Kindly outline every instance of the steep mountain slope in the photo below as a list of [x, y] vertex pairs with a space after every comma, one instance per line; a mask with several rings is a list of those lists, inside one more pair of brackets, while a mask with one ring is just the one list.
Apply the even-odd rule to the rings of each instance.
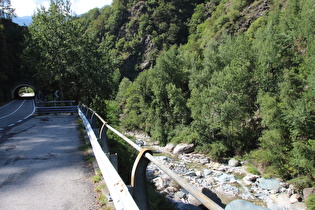
[[[314, 182], [314, 143], [315, 133], [311, 126], [315, 123], [314, 62], [315, 21], [312, 15], [315, 11], [315, 2], [311, 0], [275, 0], [271, 1], [261, 0], [213, 0], [200, 2], [185, 2], [194, 8], [179, 7], [176, 3], [167, 1], [129, 2], [125, 4], [123, 16], [112, 36], [105, 35], [103, 40], [120, 61], [116, 63], [123, 75], [135, 81], [122, 80], [117, 99], [123, 112], [121, 116], [123, 126], [127, 129], [142, 129], [162, 144], [183, 142], [194, 143], [198, 151], [207, 153], [213, 160], [231, 156], [246, 157], [263, 173], [276, 175], [285, 179], [292, 179], [298, 188], [312, 186]], [[115, 10], [115, 4], [110, 8]], [[185, 9], [184, 16], [180, 15]]]

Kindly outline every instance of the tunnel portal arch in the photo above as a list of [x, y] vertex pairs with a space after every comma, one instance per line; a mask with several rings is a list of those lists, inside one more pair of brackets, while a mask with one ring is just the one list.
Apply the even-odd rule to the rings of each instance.
[[18, 84], [13, 86], [15, 87], [13, 87], [11, 92], [12, 98], [13, 99], [17, 99], [22, 97], [24, 97], [20, 95], [19, 92], [23, 87], [31, 88], [33, 90], [34, 94], [33, 96], [25, 96], [28, 97], [35, 97], [36, 95], [36, 91], [37, 93], [35, 86], [31, 84], [27, 83], [22, 83]]

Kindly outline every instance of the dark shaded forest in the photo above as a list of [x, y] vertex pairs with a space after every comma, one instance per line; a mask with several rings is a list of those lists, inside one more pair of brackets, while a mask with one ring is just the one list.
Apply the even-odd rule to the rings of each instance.
[[[50, 8], [41, 8], [34, 14], [32, 23], [27, 29], [18, 27], [19, 33], [10, 32], [5, 23], [10, 20], [1, 20], [0, 30], [1, 56], [0, 96], [3, 97], [8, 82], [14, 80], [13, 71], [19, 75], [25, 72], [34, 75], [40, 88], [44, 90], [60, 89], [63, 98], [73, 98], [92, 107], [104, 116], [109, 122], [128, 130], [143, 130], [162, 145], [181, 142], [194, 143], [197, 151], [207, 154], [214, 160], [230, 157], [248, 160], [252, 166], [265, 176], [276, 176], [289, 181], [301, 189], [315, 184], [315, 173], [315, 4], [314, 0], [152, 0], [145, 1], [114, 0], [112, 5], [94, 9], [78, 17], [72, 14], [69, 1], [52, 1]], [[8, 48], [10, 40], [17, 40], [18, 47]]]

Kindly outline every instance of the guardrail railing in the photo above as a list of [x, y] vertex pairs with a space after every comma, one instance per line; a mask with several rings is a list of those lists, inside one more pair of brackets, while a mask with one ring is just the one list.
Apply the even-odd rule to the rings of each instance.
[[[93, 110], [80, 103], [78, 106], [78, 112], [86, 128], [97, 161], [116, 208], [119, 209], [149, 209], [148, 204], [148, 199], [146, 189], [146, 170], [147, 166], [150, 161], [163, 171], [198, 200], [206, 207], [209, 209], [219, 210], [224, 209], [193, 186], [154, 157], [149, 149], [144, 149], [109, 125]], [[136, 150], [139, 152], [133, 166], [131, 177], [131, 185], [127, 186], [122, 180], [108, 157], [109, 151], [106, 133], [108, 129], [109, 129], [120, 137]]]
[[57, 113], [77, 113], [77, 107], [74, 100], [65, 100], [61, 101], [36, 101], [36, 113], [40, 114]]

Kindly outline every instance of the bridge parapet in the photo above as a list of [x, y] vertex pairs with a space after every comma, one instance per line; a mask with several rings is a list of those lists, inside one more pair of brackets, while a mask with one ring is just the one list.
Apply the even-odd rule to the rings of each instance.
[[[158, 160], [154, 158], [151, 151], [143, 148], [132, 141], [104, 121], [96, 112], [82, 104], [78, 104], [78, 110], [79, 114], [85, 125], [97, 161], [105, 180], [106, 184], [109, 189], [116, 208], [121, 209], [139, 209], [144, 210], [149, 209], [146, 187], [146, 169], [149, 162], [152, 162], [192, 195], [206, 207], [209, 209], [219, 210], [224, 209], [213, 201], [199, 190], [198, 190], [193, 186]], [[108, 146], [106, 134], [107, 129], [109, 129], [125, 141], [131, 146], [139, 152], [132, 169], [130, 190], [129, 194], [125, 192], [127, 186], [124, 183], [117, 172], [112, 170], [113, 166], [105, 153], [108, 153]], [[133, 203], [130, 199], [130, 195], [136, 204], [136, 207], [127, 206], [132, 204]], [[123, 202], [131, 203], [124, 207], [120, 206]], [[103, 147], [98, 143], [102, 141]], [[117, 185], [119, 185], [120, 189], [117, 189]], [[97, 137], [94, 132], [95, 130], [97, 134]], [[120, 192], [126, 193], [124, 195]]]
[[77, 107], [74, 100], [66, 100], [62, 101], [36, 101], [36, 113], [40, 114], [59, 113], [77, 113]]

